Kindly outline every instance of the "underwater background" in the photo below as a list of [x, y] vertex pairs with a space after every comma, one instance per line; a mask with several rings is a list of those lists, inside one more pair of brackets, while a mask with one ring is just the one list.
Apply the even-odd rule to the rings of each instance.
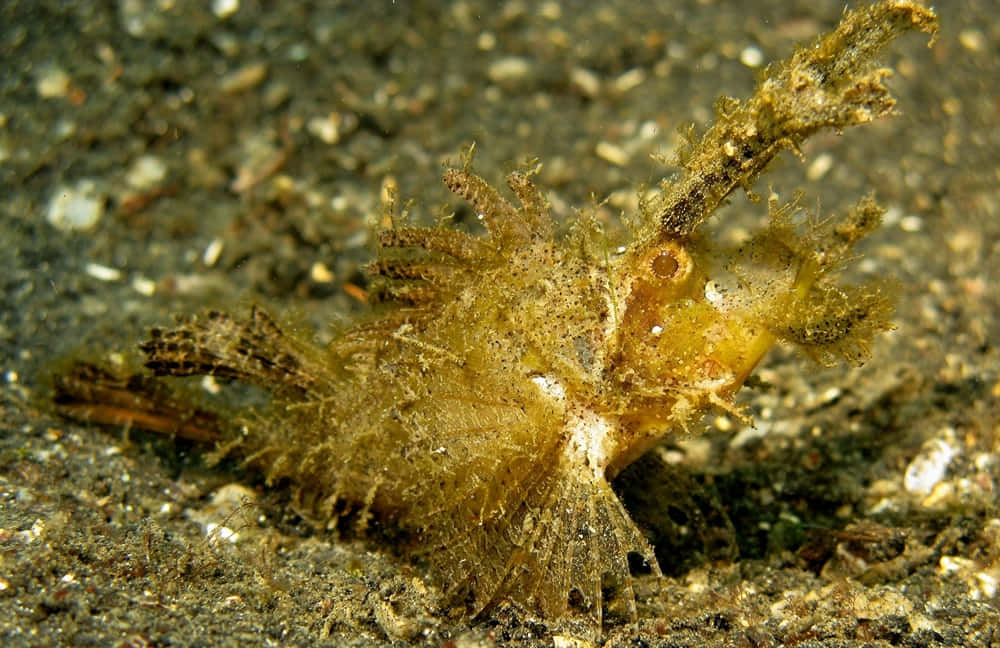
[[[611, 228], [638, 205], [638, 190], [671, 172], [650, 156], [671, 158], [689, 124], [705, 129], [718, 96], [748, 97], [764, 68], [837, 24], [843, 2], [315, 2], [123, 0], [117, 3], [5, 2], [0, 5], [0, 301], [0, 637], [5, 645], [552, 645], [569, 639], [511, 608], [474, 624], [452, 619], [422, 567], [394, 548], [390, 529], [367, 538], [309, 526], [283, 494], [232, 463], [210, 468], [194, 447], [149, 433], [77, 424], [53, 415], [48, 398], [51, 377], [70, 355], [126, 365], [150, 325], [171, 323], [174, 314], [262, 303], [330, 339], [333, 329], [362, 311], [373, 229], [382, 220], [382, 188], [394, 181], [413, 218], [428, 223], [455, 210], [459, 227], [478, 227], [440, 182], [442, 168], [475, 142], [475, 170], [492, 183], [536, 158], [543, 164], [536, 180], [561, 218], [587, 207]], [[820, 368], [780, 348], [758, 369], [759, 385], [740, 394], [756, 425], [710, 415], [705, 432], [668, 449], [683, 476], [651, 480], [625, 500], [661, 546], [678, 546], [663, 582], [643, 584], [639, 622], [607, 629], [609, 646], [827, 645], [988, 646], [1000, 641], [1000, 521], [995, 500], [1000, 477], [1000, 238], [1000, 4], [968, 1], [935, 4], [942, 28], [931, 49], [924, 35], [904, 35], [883, 53], [900, 114], [893, 119], [811, 138], [797, 157], [786, 153], [754, 189], [764, 199], [772, 192], [824, 214], [842, 213], [870, 191], [887, 210], [884, 226], [864, 243], [861, 277], [897, 277], [902, 289], [893, 332], [879, 338], [865, 367]], [[715, 235], [736, 241], [767, 220], [766, 206], [736, 194], [711, 220]], [[227, 386], [208, 382], [204, 398]]]

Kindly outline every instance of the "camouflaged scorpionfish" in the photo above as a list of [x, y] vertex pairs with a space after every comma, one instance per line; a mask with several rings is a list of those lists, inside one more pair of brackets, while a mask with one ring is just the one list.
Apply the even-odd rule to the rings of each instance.
[[274, 394], [273, 412], [233, 423], [229, 449], [265, 471], [270, 480], [289, 480], [316, 514], [330, 520], [351, 511], [365, 520], [371, 514], [408, 532], [415, 551], [435, 566], [442, 584], [475, 615], [506, 598], [549, 619], [580, 615], [601, 628], [602, 591], [617, 590], [628, 614], [636, 615], [628, 555], [638, 555], [659, 575], [655, 554], [608, 484], [611, 478], [674, 431], [695, 427], [706, 408], [733, 410], [732, 396], [775, 342], [791, 343], [819, 362], [862, 361], [875, 334], [888, 328], [891, 300], [879, 284], [841, 286], [835, 279], [855, 243], [878, 225], [881, 213], [870, 199], [819, 226], [795, 227], [790, 209], [772, 205], [771, 225], [736, 249], [721, 247], [698, 232], [701, 224], [735, 188], [748, 188], [775, 155], [824, 128], [840, 129], [890, 114], [894, 103], [870, 59], [903, 29], [935, 30], [934, 13], [912, 2], [891, 0], [846, 14], [839, 28], [769, 72], [750, 101], [721, 101], [718, 119], [683, 161], [683, 173], [643, 206], [630, 241], [611, 241], [585, 216], [558, 237], [545, 199], [526, 173], [512, 173], [506, 181], [521, 206], [515, 207], [469, 169], [447, 170], [444, 182], [480, 214], [488, 234], [479, 237], [446, 228], [395, 227], [381, 232], [373, 283], [384, 304], [378, 312], [322, 349], [284, 332], [258, 308], [246, 320], [215, 313], [154, 333], [144, 346], [147, 366], [159, 375], [213, 374], [253, 382]]

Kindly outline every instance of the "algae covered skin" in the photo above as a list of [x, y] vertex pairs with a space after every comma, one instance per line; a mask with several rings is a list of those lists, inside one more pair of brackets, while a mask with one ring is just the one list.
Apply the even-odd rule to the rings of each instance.
[[[373, 314], [324, 348], [284, 331], [259, 308], [243, 319], [215, 312], [154, 333], [143, 347], [147, 367], [159, 376], [216, 375], [254, 383], [274, 394], [271, 409], [221, 430], [224, 448], [263, 470], [271, 482], [290, 481], [304, 506], [321, 519], [351, 514], [363, 521], [373, 515], [406, 531], [414, 551], [435, 566], [441, 584], [471, 616], [507, 599], [550, 620], [579, 616], [600, 629], [609, 591], [626, 616], [636, 616], [629, 557], [637, 556], [659, 575], [653, 551], [610, 487], [609, 480], [669, 434], [696, 427], [706, 408], [733, 410], [732, 396], [775, 342], [791, 343], [819, 362], [862, 361], [875, 334], [887, 329], [892, 297], [883, 284], [841, 285], [837, 278], [858, 240], [876, 228], [882, 211], [868, 198], [848, 214], [800, 226], [793, 206], [770, 205], [770, 225], [738, 247], [721, 246], [699, 228], [733, 189], [748, 188], [776, 154], [824, 128], [840, 129], [890, 115], [894, 104], [872, 59], [881, 47], [904, 30], [935, 30], [934, 13], [913, 2], [887, 1], [845, 14], [838, 29], [768, 71], [752, 99], [719, 101], [717, 121], [682, 160], [683, 172], [643, 205], [628, 240], [613, 240], [584, 214], [561, 235], [529, 173], [515, 172], [506, 179], [518, 207], [466, 167], [445, 172], [444, 183], [473, 207], [488, 232], [480, 237], [445, 228], [418, 228], [399, 223], [380, 233], [371, 294], [382, 302]], [[63, 406], [72, 414], [72, 386], [62, 393]]]

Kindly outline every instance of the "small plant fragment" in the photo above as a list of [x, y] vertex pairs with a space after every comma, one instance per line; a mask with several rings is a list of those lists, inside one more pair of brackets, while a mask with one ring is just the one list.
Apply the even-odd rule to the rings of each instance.
[[879, 282], [845, 286], [837, 279], [857, 242], [878, 226], [882, 211], [867, 197], [847, 214], [804, 226], [794, 223], [794, 207], [770, 204], [770, 225], [736, 248], [721, 245], [701, 233], [701, 226], [733, 190], [750, 187], [774, 157], [823, 129], [839, 130], [893, 114], [894, 103], [873, 60], [882, 47], [905, 30], [936, 31], [934, 12], [907, 0], [885, 0], [845, 14], [838, 28], [784, 62], [772, 66], [750, 100], [721, 99], [715, 123], [684, 157], [679, 178], [663, 182], [659, 196], [642, 204], [630, 240], [612, 241], [585, 215], [558, 237], [544, 196], [527, 173], [514, 172], [506, 179], [519, 207], [467, 168], [447, 170], [444, 183], [480, 213], [488, 234], [478, 237], [446, 228], [418, 228], [397, 221], [379, 235], [379, 257], [372, 263], [374, 314], [323, 348], [283, 329], [258, 307], [244, 318], [217, 312], [185, 320], [173, 329], [156, 329], [142, 346], [148, 368], [157, 376], [213, 375], [255, 384], [273, 395], [271, 410], [225, 423], [201, 411], [186, 417], [150, 406], [148, 378], [119, 379], [83, 365], [60, 382], [57, 404], [67, 415], [108, 423], [128, 423], [201, 439], [220, 438], [224, 449], [263, 471], [269, 481], [293, 483], [299, 502], [320, 519], [376, 517], [408, 533], [414, 553], [427, 559], [467, 614], [477, 615], [506, 599], [551, 620], [579, 617], [599, 632], [604, 610], [614, 603], [630, 618], [636, 616], [629, 557], [635, 555], [660, 574], [652, 549], [612, 490], [608, 481], [672, 433], [694, 427], [709, 407], [737, 413], [731, 399], [767, 351], [781, 341], [822, 363], [863, 362], [875, 335], [891, 327], [892, 292]]

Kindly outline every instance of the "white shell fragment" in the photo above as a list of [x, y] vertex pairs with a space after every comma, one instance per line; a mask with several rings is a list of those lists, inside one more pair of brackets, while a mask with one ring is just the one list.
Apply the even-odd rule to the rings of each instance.
[[167, 170], [166, 164], [156, 156], [147, 154], [137, 158], [130, 167], [125, 176], [125, 182], [132, 188], [138, 190], [149, 190], [162, 182], [166, 176]]
[[943, 439], [932, 439], [925, 443], [920, 452], [909, 464], [904, 475], [904, 488], [911, 493], [923, 495], [930, 494], [934, 488], [944, 477], [951, 460], [959, 453], [959, 449], [951, 445]]
[[228, 18], [238, 11], [240, 5], [239, 0], [213, 0], [212, 5], [212, 11], [218, 18], [223, 19]]
[[99, 193], [95, 183], [90, 180], [81, 180], [74, 186], [60, 186], [55, 189], [49, 201], [46, 212], [46, 218], [49, 223], [56, 228], [63, 231], [84, 231], [93, 228], [103, 215], [105, 207], [105, 197]]

